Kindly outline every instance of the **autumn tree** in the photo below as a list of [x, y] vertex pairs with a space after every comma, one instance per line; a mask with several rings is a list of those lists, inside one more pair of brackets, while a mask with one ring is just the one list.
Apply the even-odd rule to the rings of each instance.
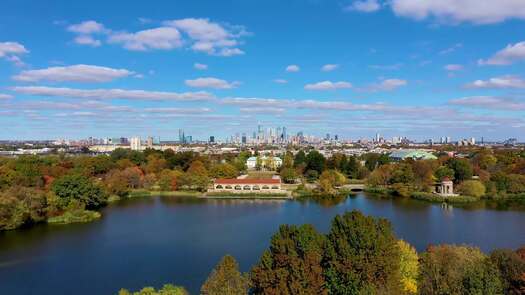
[[239, 271], [239, 267], [235, 259], [231, 255], [226, 255], [221, 260], [217, 266], [213, 270], [201, 288], [201, 294], [206, 295], [244, 295], [248, 293], [249, 279]]
[[330, 294], [354, 294], [395, 293], [400, 290], [400, 251], [394, 233], [388, 220], [364, 215], [358, 211], [352, 211], [335, 217], [332, 222], [330, 231], [327, 237], [327, 247], [325, 251], [326, 256], [324, 262], [326, 284]]
[[462, 182], [458, 188], [458, 191], [463, 195], [479, 198], [485, 195], [486, 189], [482, 182], [475, 180], [469, 180]]
[[398, 240], [397, 244], [399, 248], [400, 252], [400, 260], [399, 264], [400, 270], [400, 281], [402, 286], [402, 290], [407, 293], [412, 294], [416, 294], [418, 290], [417, 285], [417, 281], [419, 273], [419, 268], [418, 255], [415, 249], [409, 244], [403, 240]]
[[498, 268], [505, 293], [506, 294], [524, 294], [525, 290], [525, 261], [515, 252], [511, 250], [505, 249], [499, 249], [491, 252], [490, 259], [494, 265]]
[[277, 294], [302, 294], [307, 295], [328, 294], [325, 284], [322, 265], [324, 236], [320, 234], [310, 225], [295, 226], [293, 225], [282, 225], [277, 233], [272, 237], [269, 249], [264, 252], [260, 260], [253, 268], [251, 274], [252, 290], [254, 294], [266, 294], [270, 295]]

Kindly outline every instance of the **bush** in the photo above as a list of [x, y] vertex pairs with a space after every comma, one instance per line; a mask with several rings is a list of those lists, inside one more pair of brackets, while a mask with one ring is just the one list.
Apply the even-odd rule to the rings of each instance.
[[80, 175], [66, 175], [53, 182], [52, 189], [55, 194], [59, 197], [64, 207], [66, 207], [72, 200], [77, 200], [88, 208], [97, 208], [107, 203], [107, 196], [102, 188], [98, 185], [93, 183], [90, 179]]
[[463, 195], [470, 196], [477, 198], [479, 198], [485, 195], [486, 189], [484, 185], [480, 181], [474, 180], [466, 180], [458, 187], [458, 191]]

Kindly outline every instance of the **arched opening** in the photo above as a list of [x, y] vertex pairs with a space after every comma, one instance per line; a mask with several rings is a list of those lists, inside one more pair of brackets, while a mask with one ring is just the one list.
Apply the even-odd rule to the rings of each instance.
[[258, 185], [254, 185], [252, 188], [252, 190], [260, 190], [260, 187]]
[[235, 186], [235, 190], [242, 190], [242, 187], [240, 185], [236, 185], [238, 186]]
[[245, 185], [243, 188], [243, 190], [251, 190], [251, 187], [249, 185]]
[[223, 186], [222, 185], [218, 185], [217, 184], [216, 189], [223, 189]]
[[279, 189], [279, 187], [277, 186], [272, 186], [272, 189]]
[[230, 189], [231, 191], [232, 187], [233, 186], [228, 185], [227, 186], [226, 184], [225, 189]]
[[265, 190], [271, 189], [268, 187], [270, 186], [265, 185], [261, 188]]

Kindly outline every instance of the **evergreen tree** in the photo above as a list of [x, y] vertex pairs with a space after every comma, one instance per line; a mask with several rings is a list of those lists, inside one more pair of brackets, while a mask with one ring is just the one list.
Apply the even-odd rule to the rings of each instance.
[[231, 255], [226, 255], [221, 260], [218, 265], [214, 268], [204, 284], [201, 288], [201, 294], [206, 295], [247, 295], [249, 282], [245, 275], [240, 273], [238, 265], [235, 259]]

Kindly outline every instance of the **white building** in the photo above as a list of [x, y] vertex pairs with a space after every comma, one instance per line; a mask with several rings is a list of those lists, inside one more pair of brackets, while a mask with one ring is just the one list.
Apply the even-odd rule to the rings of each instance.
[[141, 141], [140, 137], [132, 137], [130, 140], [130, 144], [131, 150], [140, 151], [142, 149], [141, 145]]
[[247, 159], [246, 164], [248, 169], [256, 169], [259, 160], [261, 167], [259, 167], [265, 169], [263, 168], [274, 170], [278, 168], [282, 165], [282, 161], [279, 157], [275, 157], [271, 156], [270, 157], [264, 156], [261, 156], [257, 157], [251, 157]]

